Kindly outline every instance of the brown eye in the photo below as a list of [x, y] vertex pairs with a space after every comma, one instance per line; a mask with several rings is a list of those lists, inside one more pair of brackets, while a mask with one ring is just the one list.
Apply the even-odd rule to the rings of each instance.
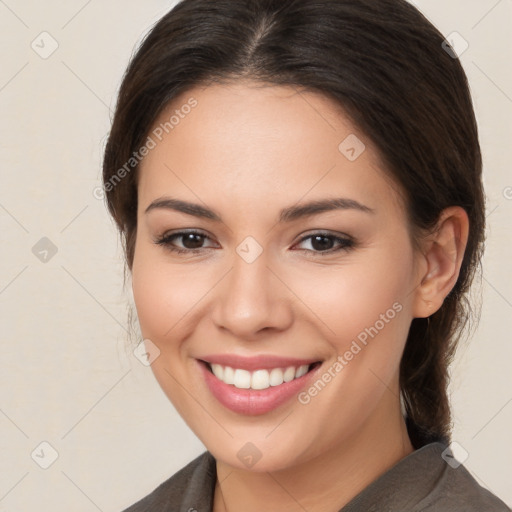
[[[311, 252], [322, 254], [331, 254], [343, 250], [347, 250], [347, 251], [355, 245], [354, 240], [337, 236], [327, 233], [314, 233], [316, 234], [309, 235], [301, 239], [300, 243], [310, 240], [310, 245], [312, 249], [302, 249]], [[332, 247], [338, 244], [337, 249]]]
[[188, 233], [183, 235], [179, 235], [185, 248], [190, 249], [196, 249], [201, 247], [204, 242], [204, 236], [199, 234], [193, 233]]
[[[166, 234], [155, 241], [156, 244], [163, 246], [167, 249], [180, 253], [192, 253], [202, 249], [212, 248], [203, 246], [205, 240], [210, 238], [206, 234], [195, 231], [188, 231], [186, 232], [179, 232], [172, 234]], [[174, 245], [176, 240], [180, 241], [182, 247]]]

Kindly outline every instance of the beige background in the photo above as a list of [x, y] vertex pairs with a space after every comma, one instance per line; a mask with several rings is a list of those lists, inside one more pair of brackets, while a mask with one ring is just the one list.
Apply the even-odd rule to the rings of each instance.
[[[102, 202], [92, 195], [100, 183], [102, 154], [116, 92], [129, 57], [145, 32], [175, 3], [161, 0], [132, 1], [50, 0], [44, 1], [0, 0], [0, 42], [2, 53], [0, 72], [0, 160], [1, 164], [0, 219], [2, 262], [0, 273], [1, 348], [0, 407], [0, 512], [39, 510], [86, 512], [117, 512], [140, 498], [204, 450], [164, 396], [149, 370], [132, 355], [126, 340], [126, 297], [122, 289], [122, 257], [117, 235]], [[512, 290], [510, 219], [512, 212], [512, 175], [510, 170], [512, 129], [512, 0], [418, 0], [414, 3], [447, 35], [456, 30], [470, 45], [461, 58], [470, 80], [480, 127], [484, 155], [489, 227], [482, 285], [483, 308], [480, 325], [469, 345], [460, 352], [453, 370], [452, 397], [456, 424], [454, 438], [470, 455], [464, 464], [479, 481], [512, 506], [512, 449], [510, 439], [512, 420], [511, 344]], [[40, 442], [50, 443], [58, 458], [46, 469], [39, 467], [52, 461], [52, 449]], [[58, 43], [56, 51], [45, 59], [39, 55], [52, 49]]]

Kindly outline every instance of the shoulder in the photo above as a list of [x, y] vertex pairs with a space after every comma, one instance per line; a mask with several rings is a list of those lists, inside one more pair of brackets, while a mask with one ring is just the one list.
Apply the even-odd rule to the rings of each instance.
[[447, 445], [442, 442], [431, 442], [417, 449], [404, 458], [374, 481], [339, 512], [406, 512], [511, 512], [507, 505], [496, 496], [479, 484], [466, 468], [451, 456], [451, 452], [447, 452]]
[[122, 512], [169, 512], [195, 510], [209, 510], [211, 507], [216, 476], [215, 460], [211, 454], [206, 451], [158, 486], [149, 494]]
[[441, 476], [432, 490], [413, 510], [419, 512], [506, 512], [511, 512], [511, 510], [504, 502], [491, 492], [479, 484], [478, 482], [462, 464], [458, 465], [457, 464], [451, 465], [446, 463]]

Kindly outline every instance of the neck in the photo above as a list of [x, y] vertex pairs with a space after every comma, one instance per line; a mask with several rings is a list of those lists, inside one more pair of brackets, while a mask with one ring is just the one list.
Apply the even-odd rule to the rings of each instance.
[[293, 512], [304, 510], [311, 512], [337, 512], [377, 478], [414, 450], [408, 435], [405, 422], [399, 410], [395, 410], [393, 415], [384, 417], [377, 410], [355, 435], [314, 458], [298, 465], [274, 472], [257, 472], [239, 469], [217, 460], [217, 482], [214, 498], [213, 512], [231, 512], [241, 510], [245, 512], [254, 512], [266, 509], [272, 503], [272, 509], [282, 512]]

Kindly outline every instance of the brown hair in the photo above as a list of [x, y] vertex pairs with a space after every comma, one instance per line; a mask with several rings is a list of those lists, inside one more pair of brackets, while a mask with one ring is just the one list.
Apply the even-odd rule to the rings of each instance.
[[160, 20], [147, 35], [131, 61], [122, 81], [112, 126], [104, 154], [103, 177], [108, 208], [119, 229], [128, 268], [132, 268], [137, 227], [137, 152], [143, 145], [156, 118], [174, 97], [196, 85], [248, 78], [271, 84], [296, 86], [323, 94], [338, 103], [356, 124], [375, 144], [390, 175], [403, 193], [413, 243], [416, 247], [423, 234], [436, 226], [441, 211], [450, 206], [461, 206], [467, 211], [470, 224], [469, 238], [457, 282], [438, 311], [428, 319], [413, 318], [400, 367], [400, 388], [408, 421], [419, 427], [422, 437], [410, 437], [416, 448], [430, 438], [450, 439], [451, 419], [447, 393], [448, 369], [464, 327], [469, 323], [471, 308], [466, 296], [482, 256], [485, 226], [485, 201], [481, 177], [482, 164], [476, 123], [466, 75], [456, 55], [447, 52], [443, 36], [418, 10], [402, 0], [183, 0]]

